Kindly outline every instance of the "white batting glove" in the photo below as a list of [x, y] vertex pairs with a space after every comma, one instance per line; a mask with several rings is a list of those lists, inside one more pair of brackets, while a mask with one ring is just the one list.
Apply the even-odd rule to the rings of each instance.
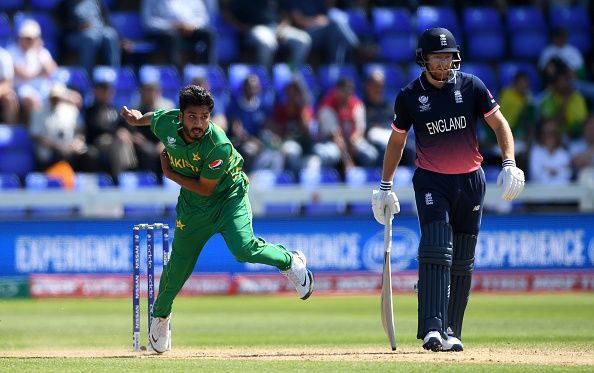
[[381, 181], [380, 190], [373, 190], [372, 199], [372, 208], [374, 216], [377, 222], [384, 225], [388, 222], [385, 221], [386, 211], [391, 216], [400, 212], [400, 207], [398, 199], [395, 193], [391, 190], [392, 182]]
[[503, 160], [503, 168], [498, 177], [497, 182], [497, 187], [502, 186], [502, 193], [501, 195], [502, 199], [510, 201], [514, 199], [524, 190], [525, 180], [524, 172], [516, 166], [515, 160]]

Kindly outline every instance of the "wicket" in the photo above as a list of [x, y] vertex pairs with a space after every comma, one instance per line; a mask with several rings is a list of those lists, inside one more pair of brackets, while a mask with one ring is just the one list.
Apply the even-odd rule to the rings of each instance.
[[[146, 231], [147, 253], [147, 274], [148, 326], [148, 335], [150, 335], [150, 330], [154, 300], [155, 289], [154, 278], [154, 233], [155, 229], [161, 229], [162, 233], [163, 267], [168, 264], [170, 251], [169, 248], [169, 225], [160, 223], [148, 224], [136, 224], [133, 228], [133, 292], [132, 296], [133, 306], [133, 351], [141, 351], [140, 342], [140, 316], [141, 318], [140, 304], [141, 290], [140, 285], [141, 281], [140, 276], [140, 231]], [[170, 343], [167, 349], [171, 349], [171, 330], [169, 330], [169, 339]], [[151, 350], [150, 344], [147, 340], [147, 350]]]

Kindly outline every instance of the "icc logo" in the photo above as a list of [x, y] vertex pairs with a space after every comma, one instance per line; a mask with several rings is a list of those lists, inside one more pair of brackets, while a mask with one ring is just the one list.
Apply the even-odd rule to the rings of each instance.
[[[417, 233], [410, 229], [401, 227], [394, 227], [393, 231], [391, 261], [393, 270], [402, 270], [408, 268], [411, 261], [415, 259], [417, 255], [419, 240]], [[383, 267], [384, 245], [384, 233], [383, 230], [374, 235], [364, 244], [362, 256], [363, 264], [365, 268], [372, 271], [381, 272]]]

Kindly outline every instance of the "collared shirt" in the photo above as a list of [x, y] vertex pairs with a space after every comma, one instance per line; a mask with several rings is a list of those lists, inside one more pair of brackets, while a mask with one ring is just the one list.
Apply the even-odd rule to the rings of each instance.
[[440, 89], [430, 84], [424, 73], [401, 90], [395, 101], [392, 129], [400, 133], [406, 133], [412, 126], [416, 140], [417, 166], [430, 171], [446, 174], [459, 174], [472, 172], [480, 167], [483, 158], [479, 151], [477, 133], [477, 123], [497, 111], [500, 107], [482, 81], [477, 76], [456, 71], [451, 79]]

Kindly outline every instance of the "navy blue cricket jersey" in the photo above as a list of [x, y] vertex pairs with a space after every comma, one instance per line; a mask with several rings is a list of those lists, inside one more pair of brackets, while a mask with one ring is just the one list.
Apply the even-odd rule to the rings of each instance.
[[480, 167], [483, 159], [479, 151], [477, 133], [477, 123], [498, 110], [499, 106], [482, 81], [473, 75], [455, 70], [453, 79], [450, 79], [440, 90], [429, 83], [424, 73], [401, 90], [395, 101], [392, 128], [399, 133], [406, 133], [412, 126], [415, 134], [417, 159], [416, 166], [427, 170], [445, 174], [459, 174], [472, 172]]

